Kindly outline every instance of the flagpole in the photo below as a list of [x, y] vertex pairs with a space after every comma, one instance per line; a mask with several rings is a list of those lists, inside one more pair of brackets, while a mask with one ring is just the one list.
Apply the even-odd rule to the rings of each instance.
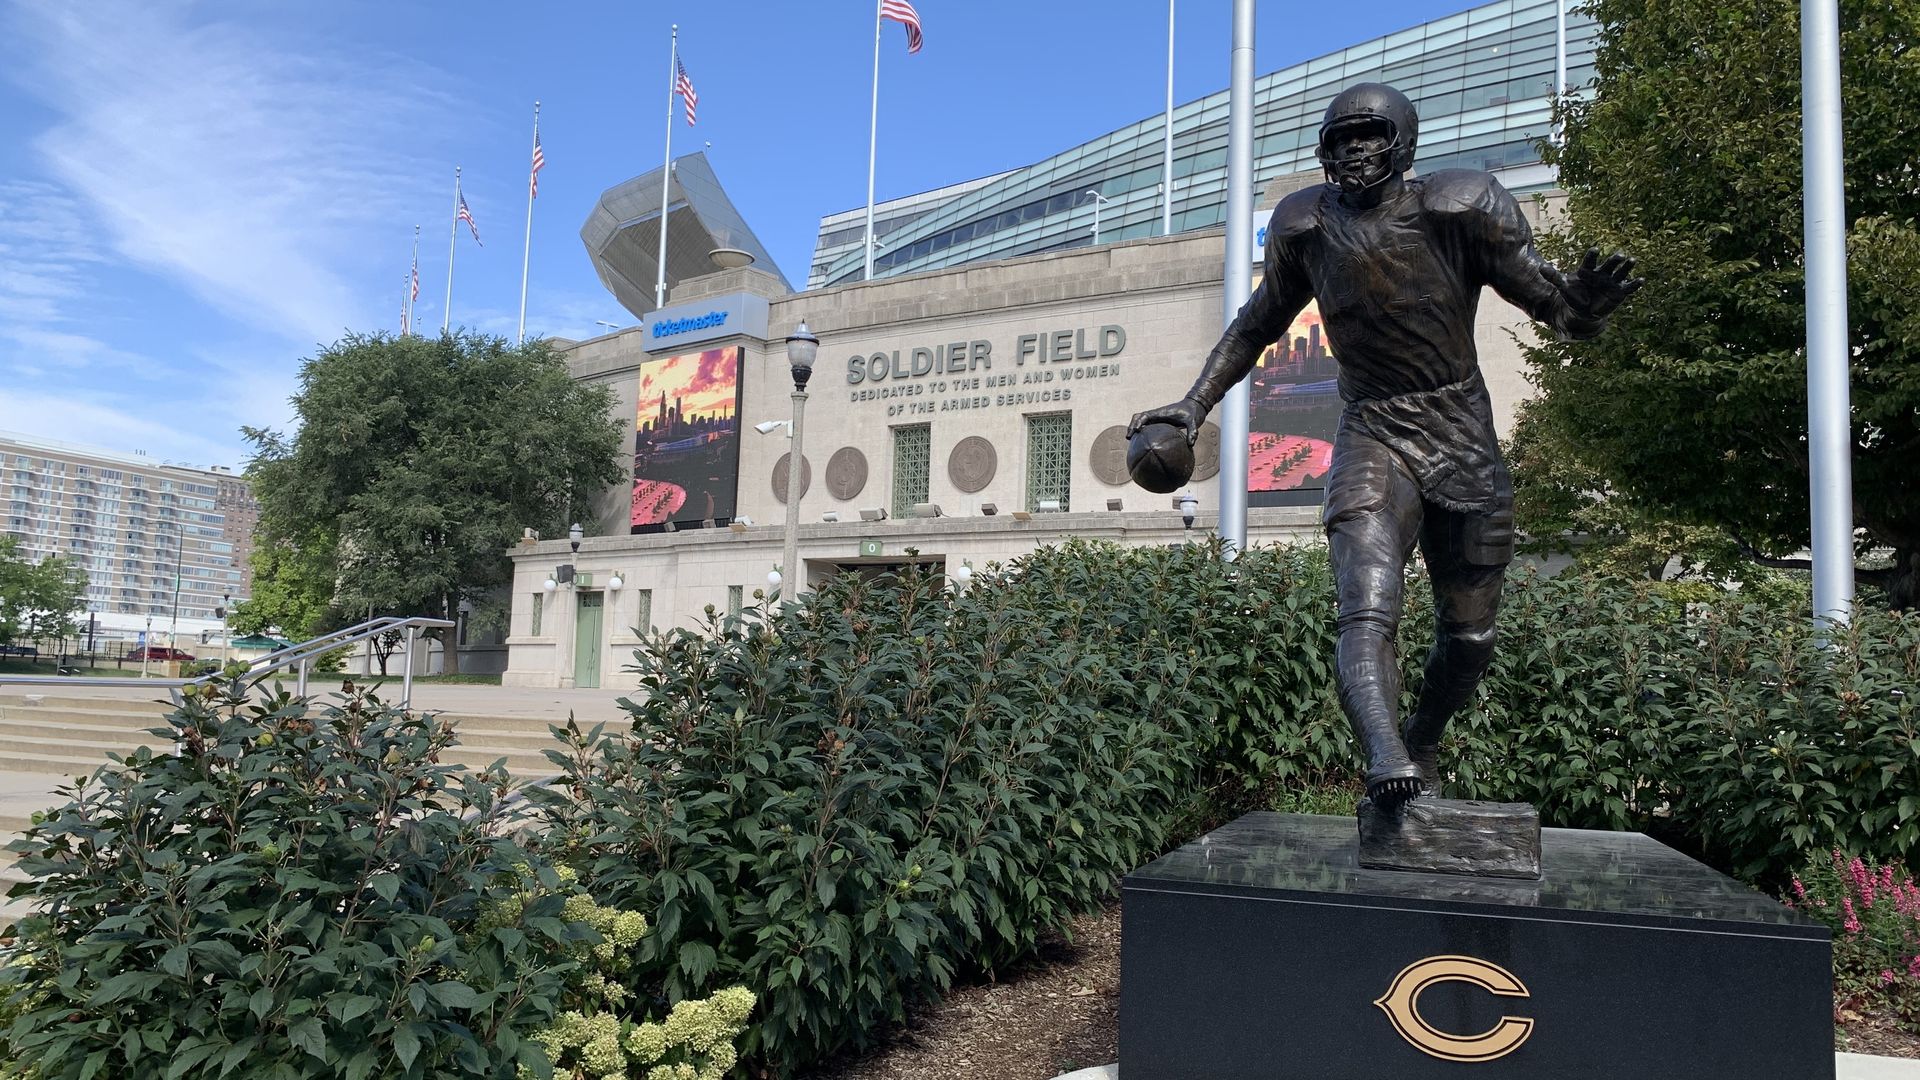
[[456, 165], [456, 187], [452, 218], [450, 224], [449, 255], [446, 307], [443, 311], [443, 334], [450, 331], [450, 315], [453, 287], [454, 267], [458, 222], [458, 210], [461, 199], [460, 177], [461, 167]]
[[[528, 187], [528, 195], [525, 244], [523, 248], [523, 272], [520, 305], [518, 343], [524, 343], [527, 288], [530, 259], [531, 222], [533, 210], [535, 176], [532, 172], [532, 153], [530, 149], [529, 163], [530, 175]], [[540, 104], [536, 99], [534, 107], [533, 144], [537, 148]]]
[[673, 24], [670, 46], [670, 60], [667, 71], [669, 92], [666, 101], [665, 151], [662, 174], [662, 200], [659, 229], [660, 233], [656, 290], [656, 309], [665, 308], [666, 278], [667, 232], [671, 167], [671, 140], [676, 82], [677, 46], [677, 24]]
[[413, 255], [408, 286], [406, 310], [408, 327], [413, 327], [414, 305], [418, 279], [418, 254], [421, 226], [416, 223], [413, 250]]
[[1171, 234], [1171, 209], [1173, 201], [1173, 161], [1175, 0], [1168, 0], [1168, 51], [1163, 166], [1163, 210], [1162, 214], [1163, 236]]
[[865, 225], [864, 260], [864, 280], [870, 281], [873, 275], [875, 162], [877, 139], [877, 107], [882, 19], [882, 0], [876, 0], [876, 25], [874, 43], [873, 81], [870, 134], [869, 169]]

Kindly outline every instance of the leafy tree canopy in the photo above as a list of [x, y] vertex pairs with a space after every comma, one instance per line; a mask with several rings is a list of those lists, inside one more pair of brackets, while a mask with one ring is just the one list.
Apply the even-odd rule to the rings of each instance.
[[[1546, 151], [1569, 194], [1567, 223], [1543, 242], [1564, 259], [1579, 245], [1618, 246], [1637, 256], [1649, 286], [1592, 342], [1545, 344], [1529, 350], [1535, 380], [1545, 394], [1535, 417], [1611, 490], [1652, 513], [1721, 530], [1747, 554], [1775, 561], [1809, 545], [1798, 4], [1792, 0], [1595, 0], [1587, 6], [1599, 26], [1594, 97], [1566, 108], [1566, 145]], [[1854, 509], [1863, 549], [1891, 548], [1895, 565], [1861, 571], [1861, 580], [1885, 587], [1893, 607], [1908, 608], [1920, 597], [1920, 340], [1920, 185], [1912, 133], [1920, 129], [1920, 0], [1842, 0], [1842, 69], [1849, 263]]]
[[306, 545], [285, 541], [259, 543], [250, 555], [253, 585], [251, 598], [236, 603], [229, 619], [229, 627], [236, 635], [263, 634], [276, 630], [297, 640], [318, 636], [339, 620], [332, 603], [335, 590], [333, 550], [326, 537], [311, 537]]
[[329, 563], [334, 586], [329, 602], [347, 616], [363, 612], [441, 615], [455, 611], [463, 600], [489, 611], [489, 594], [509, 580], [508, 546], [529, 526], [551, 535], [587, 515], [594, 496], [623, 475], [615, 460], [621, 436], [608, 388], [574, 381], [562, 360], [544, 340], [510, 348], [501, 338], [463, 332], [436, 338], [351, 335], [304, 363], [294, 403], [300, 427], [291, 437], [251, 428], [245, 433], [257, 448], [247, 470], [261, 507], [258, 546], [285, 545], [298, 556], [289, 574], [317, 597]]
[[60, 556], [48, 556], [36, 565], [20, 553], [17, 538], [0, 534], [0, 644], [9, 644], [18, 639], [68, 638], [78, 633], [77, 615], [84, 610], [88, 576], [73, 560]]

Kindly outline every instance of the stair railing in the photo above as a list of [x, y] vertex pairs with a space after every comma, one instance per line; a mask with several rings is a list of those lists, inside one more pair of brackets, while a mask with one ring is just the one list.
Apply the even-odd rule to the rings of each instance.
[[[452, 629], [456, 624], [450, 620], [419, 616], [406, 617], [382, 616], [346, 627], [256, 659], [240, 677], [249, 691], [262, 680], [276, 671], [297, 669], [297, 695], [306, 697], [311, 664], [319, 657], [335, 649], [395, 631], [404, 631], [401, 709], [409, 708], [413, 677], [413, 653], [417, 632], [426, 629]], [[203, 684], [215, 677], [211, 674], [189, 678], [137, 679], [118, 677], [0, 674], [0, 687], [16, 685], [101, 686], [125, 688], [132, 685], [166, 688], [176, 704], [183, 702], [183, 687]]]

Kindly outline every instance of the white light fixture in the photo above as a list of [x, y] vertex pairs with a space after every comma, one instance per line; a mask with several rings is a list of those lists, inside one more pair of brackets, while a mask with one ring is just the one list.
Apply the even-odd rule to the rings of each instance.
[[998, 512], [997, 505], [992, 502], [985, 502], [980, 505], [980, 511], [983, 516], [995, 516]]
[[840, 513], [836, 510], [829, 510], [822, 513], [822, 518], [823, 522], [836, 523], [840, 521]]
[[973, 575], [973, 569], [964, 563], [951, 571], [950, 575], [957, 584], [964, 586], [968, 583]]
[[735, 248], [722, 246], [710, 250], [709, 257], [713, 264], [721, 269], [735, 269], [754, 264], [755, 258], [750, 252]]
[[1061, 501], [1056, 499], [1039, 500], [1036, 508], [1038, 512], [1047, 513], [1054, 513], [1063, 512], [1063, 507]]
[[787, 427], [791, 434], [791, 420], [787, 419], [763, 421], [755, 425], [755, 430], [763, 435], [770, 434], [782, 427]]
[[781, 573], [777, 568], [769, 571], [765, 578], [770, 591], [777, 591], [783, 582], [783, 577]]
[[749, 522], [737, 519], [729, 523], [729, 530], [738, 534], [744, 534], [747, 530]]
[[1016, 520], [1021, 521], [1030, 521], [1032, 516], [1031, 512], [1020, 510], [1013, 510], [1010, 515]]
[[542, 583], [542, 589], [546, 592], [550, 593], [555, 591], [558, 586], [558, 582], [552, 577], [548, 577]]
[[572, 550], [577, 554], [581, 542], [584, 536], [582, 525], [575, 523], [570, 526], [568, 536]]
[[913, 516], [920, 518], [936, 518], [944, 515], [938, 504], [930, 503], [915, 503], [912, 510]]
[[625, 583], [624, 579], [619, 571], [615, 571], [609, 578], [607, 582], [607, 588], [612, 591], [616, 591], [622, 588]]
[[1185, 528], [1191, 529], [1194, 523], [1197, 514], [1198, 502], [1195, 496], [1190, 492], [1183, 492], [1179, 497], [1179, 507]]
[[887, 516], [887, 510], [883, 507], [874, 507], [872, 508], [860, 508], [859, 513], [861, 520], [871, 522], [885, 520]]

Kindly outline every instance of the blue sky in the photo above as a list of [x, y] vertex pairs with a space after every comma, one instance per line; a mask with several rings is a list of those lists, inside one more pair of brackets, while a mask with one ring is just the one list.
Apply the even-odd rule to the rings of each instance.
[[[791, 282], [803, 284], [820, 216], [864, 203], [874, 4], [870, 0], [409, 4], [334, 0], [324, 4], [0, 0], [0, 428], [203, 465], [245, 463], [240, 426], [286, 427], [300, 362], [348, 330], [395, 329], [415, 224], [422, 225], [420, 324], [438, 329], [444, 309], [453, 170], [459, 164], [485, 247], [458, 238], [453, 321], [511, 337], [516, 330], [532, 102], [541, 99], [545, 168], [533, 220], [527, 332], [582, 338], [633, 319], [598, 285], [577, 233], [600, 191], [661, 163], [669, 24], [679, 22], [682, 57], [700, 95], [698, 126], [675, 119], [674, 152], [707, 149], [721, 181]], [[883, 200], [1029, 163], [1161, 110], [1165, 97], [1166, 3], [1152, 0], [915, 0], [927, 32], [923, 52], [908, 56], [901, 27], [888, 23], [882, 46], [877, 196]], [[1262, 73], [1471, 6], [1462, 0], [1380, 0], [1364, 5], [1262, 3], [1255, 68]], [[1175, 88], [1182, 102], [1226, 85], [1231, 5], [1225, 0], [1179, 0]]]

